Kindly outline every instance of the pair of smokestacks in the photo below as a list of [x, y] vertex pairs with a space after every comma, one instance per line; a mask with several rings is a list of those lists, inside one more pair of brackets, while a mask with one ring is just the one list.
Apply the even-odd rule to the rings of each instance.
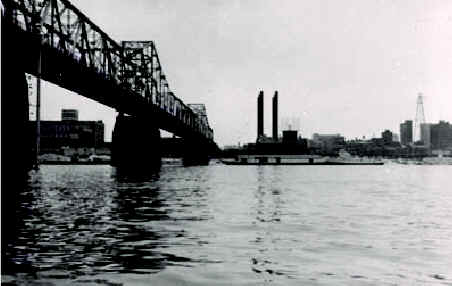
[[[264, 92], [260, 90], [258, 97], [258, 116], [257, 137], [259, 138], [263, 136], [264, 136]], [[273, 118], [272, 122], [273, 140], [276, 141], [278, 140], [278, 91], [275, 91], [272, 102], [272, 112]]]

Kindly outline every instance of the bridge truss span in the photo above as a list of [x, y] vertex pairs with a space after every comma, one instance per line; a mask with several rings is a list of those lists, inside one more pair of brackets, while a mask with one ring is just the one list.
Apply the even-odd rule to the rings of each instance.
[[120, 70], [121, 64], [128, 64], [122, 61], [122, 50], [120, 45], [112, 39], [67, 0], [3, 0], [5, 7], [5, 17], [9, 19], [24, 31], [39, 37], [42, 46], [55, 49], [64, 54], [71, 57], [80, 64], [97, 71], [101, 74], [120, 83]]
[[2, 0], [4, 7], [1, 23], [13, 31], [9, 40], [23, 66], [25, 72], [29, 73], [116, 109], [120, 112], [136, 116], [147, 116], [158, 122], [161, 128], [180, 136], [192, 136], [201, 137], [213, 142], [213, 131], [205, 120], [172, 92], [162, 68], [154, 41], [124, 41], [119, 43], [112, 39], [78, 9], [67, 0]]
[[134, 63], [131, 65], [124, 66], [122, 71], [123, 77], [123, 82], [130, 88], [137, 92], [148, 102], [176, 118], [185, 124], [195, 129], [203, 134], [209, 139], [213, 140], [213, 131], [209, 126], [208, 122], [203, 119], [202, 115], [190, 107], [190, 104], [187, 105], [172, 92], [170, 88], [159, 59], [156, 47], [153, 41], [121, 41], [124, 53], [125, 61]]

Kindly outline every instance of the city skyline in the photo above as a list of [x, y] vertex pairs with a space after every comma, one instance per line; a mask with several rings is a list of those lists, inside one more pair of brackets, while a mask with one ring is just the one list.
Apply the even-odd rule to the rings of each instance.
[[[144, 1], [137, 1], [132, 5], [117, 1], [99, 1], [93, 2], [71, 1], [84, 13], [115, 40], [154, 40], [172, 88], [176, 95], [188, 103], [206, 103], [209, 122], [215, 133], [215, 140], [221, 146], [253, 141], [256, 137], [256, 118], [255, 101], [259, 90], [264, 90], [265, 114], [271, 114], [271, 97], [276, 89], [279, 93], [280, 117], [300, 117], [300, 130], [304, 138], [314, 133], [340, 133], [347, 138], [378, 135], [386, 128], [399, 134], [398, 125], [405, 120], [415, 120], [417, 93], [423, 93], [426, 122], [452, 121], [450, 96], [452, 85], [448, 80], [452, 72], [452, 3], [437, 1], [380, 1], [354, 2], [344, 5], [329, 1], [314, 3], [301, 3], [283, 2], [277, 6], [267, 1], [232, 2], [228, 3], [195, 1], [191, 3], [157, 1], [151, 5]], [[110, 140], [115, 118], [115, 111], [45, 82], [42, 91], [42, 120], [56, 120], [62, 108], [80, 109], [81, 120], [103, 120], [106, 126], [106, 139]], [[271, 134], [271, 116], [265, 116], [265, 134]], [[180, 15], [184, 15], [186, 23], [180, 24]], [[118, 23], [116, 15], [120, 15], [124, 19]]]
[[[53, 102], [48, 102], [44, 99], [42, 103], [42, 108], [41, 110], [44, 114], [40, 120], [61, 120], [61, 110], [66, 108], [75, 109], [80, 111], [81, 120], [104, 121], [106, 132], [105, 134], [106, 142], [111, 142], [111, 134], [113, 130], [117, 112], [109, 107], [101, 105], [93, 100], [80, 96], [73, 98], [75, 95], [71, 92], [60, 88], [46, 81], [43, 85], [49, 85], [44, 89], [65, 93], [60, 96], [56, 94], [56, 98], [61, 101], [56, 107]], [[377, 130], [368, 131], [364, 134], [355, 136], [347, 136], [340, 130], [321, 129], [327, 131], [321, 132], [314, 130], [310, 133], [306, 133], [300, 123], [300, 117], [293, 114], [290, 116], [283, 116], [278, 121], [279, 136], [282, 136], [282, 131], [291, 129], [299, 131], [303, 138], [311, 138], [314, 133], [326, 134], [339, 133], [349, 140], [358, 139], [367, 139], [379, 137], [381, 132], [385, 130], [389, 130], [400, 136], [400, 129], [399, 124], [404, 122], [396, 122], [394, 129], [382, 126]], [[268, 116], [265, 116], [264, 133], [268, 137], [272, 132]], [[224, 144], [219, 143], [219, 147], [234, 145], [238, 143], [248, 143], [245, 141], [240, 141], [236, 142], [228, 141]], [[35, 106], [34, 103], [30, 105], [30, 119], [36, 120], [33, 116], [35, 112]], [[440, 117], [435, 121], [430, 121], [427, 116], [426, 123], [437, 123], [440, 121], [450, 121]], [[170, 133], [162, 131], [162, 136], [170, 136]], [[414, 121], [415, 115], [411, 118], [405, 119]], [[267, 108], [264, 103], [265, 112], [268, 112]], [[89, 105], [89, 109], [86, 109], [87, 105]], [[254, 129], [249, 132], [255, 132]], [[71, 97], [71, 100], [66, 100]], [[252, 142], [253, 140], [248, 141]]]

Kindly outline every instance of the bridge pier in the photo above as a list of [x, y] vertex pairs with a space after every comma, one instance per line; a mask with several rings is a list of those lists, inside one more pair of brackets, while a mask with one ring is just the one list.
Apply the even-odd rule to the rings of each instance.
[[116, 117], [116, 121], [112, 136], [111, 164], [124, 170], [128, 170], [144, 172], [159, 169], [161, 165], [161, 157], [160, 146], [161, 142], [160, 131], [156, 126], [151, 124], [147, 121], [137, 117], [127, 116], [120, 114]]
[[211, 148], [210, 144], [201, 140], [196, 140], [184, 139], [183, 155], [182, 160], [183, 158], [183, 165], [185, 166], [204, 165], [208, 165], [212, 154]]
[[15, 182], [26, 177], [28, 172], [32, 167], [35, 160], [34, 141], [35, 137], [34, 132], [36, 131], [30, 129], [29, 118], [28, 86], [22, 60], [16, 56], [15, 47], [9, 43], [13, 40], [9, 29], [2, 27], [1, 40], [2, 43], [1, 50], [1, 132], [2, 142], [1, 147], [2, 159], [2, 187], [8, 185], [8, 181]]
[[26, 188], [28, 177], [28, 173], [32, 168], [35, 161], [34, 140], [34, 130], [30, 130], [29, 117], [28, 86], [24, 70], [23, 60], [15, 53], [14, 40], [10, 30], [4, 21], [4, 17], [2, 14], [1, 43], [1, 188], [1, 225], [2, 237], [1, 241], [2, 253], [2, 264], [6, 266], [8, 264], [5, 258], [5, 253], [8, 249], [8, 244], [16, 239], [18, 234], [15, 228], [22, 222], [17, 214], [17, 212], [21, 204], [20, 195]]

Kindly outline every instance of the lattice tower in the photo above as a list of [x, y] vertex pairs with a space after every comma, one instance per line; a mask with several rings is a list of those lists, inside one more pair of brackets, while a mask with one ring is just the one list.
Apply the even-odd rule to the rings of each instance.
[[417, 104], [415, 121], [414, 130], [414, 141], [417, 141], [421, 140], [421, 124], [424, 123], [425, 123], [425, 119], [423, 103], [423, 98], [422, 93], [419, 93], [418, 97], [417, 98]]

